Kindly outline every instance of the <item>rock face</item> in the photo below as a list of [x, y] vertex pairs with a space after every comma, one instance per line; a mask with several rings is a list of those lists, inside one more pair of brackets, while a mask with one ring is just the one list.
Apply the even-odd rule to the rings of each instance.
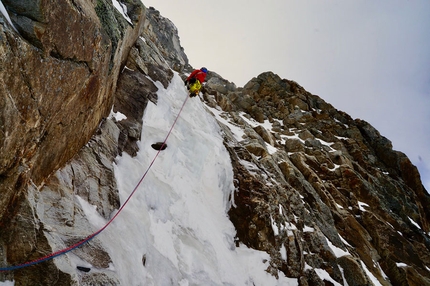
[[0, 157], [0, 183], [2, 195], [0, 201], [0, 220], [14, 209], [10, 202], [15, 201], [22, 188], [30, 182], [40, 186], [44, 179], [70, 159], [89, 140], [102, 118], [108, 115], [113, 102], [112, 94], [115, 89], [119, 72], [124, 63], [130, 49], [139, 36], [145, 15], [143, 6], [137, 1], [128, 1], [132, 12], [133, 25], [129, 23], [112, 6], [111, 1], [97, 1], [97, 4], [87, 1], [3, 1], [20, 36], [4, 22], [0, 25], [1, 53], [1, 111], [0, 120], [2, 151]]
[[[429, 196], [421, 183], [418, 171], [403, 153], [392, 150], [391, 142], [365, 121], [352, 119], [346, 114], [337, 110], [320, 98], [307, 92], [295, 82], [282, 79], [270, 72], [259, 75], [246, 84], [244, 88], [224, 94], [219, 92], [208, 84], [206, 90], [226, 112], [225, 116], [244, 129], [246, 136], [239, 143], [227, 135], [226, 145], [230, 152], [236, 176], [235, 206], [228, 213], [236, 227], [239, 240], [250, 247], [268, 252], [272, 258], [268, 271], [276, 275], [280, 269], [287, 277], [298, 277], [302, 285], [325, 285], [312, 269], [322, 269], [328, 272], [333, 279], [342, 284], [344, 277], [348, 285], [368, 285], [372, 283], [365, 272], [370, 271], [382, 285], [426, 285], [430, 283], [428, 266], [430, 256], [429, 223]], [[244, 167], [244, 160], [253, 166], [252, 171]], [[344, 252], [340, 257], [333, 248]], [[399, 261], [408, 266], [398, 267]]]
[[[28, 1], [2, 1], [8, 11], [15, 28], [11, 27], [2, 15], [0, 26], [0, 82], [0, 147], [0, 206], [1, 244], [10, 263], [17, 263], [35, 255], [49, 247], [35, 212], [29, 210], [29, 198], [44, 185], [44, 181], [54, 172], [79, 152], [92, 136], [103, 118], [107, 116], [112, 108], [118, 77], [131, 49], [142, 30], [145, 17], [145, 7], [137, 0], [129, 0], [125, 3], [130, 18], [129, 23], [113, 6], [111, 1]], [[52, 285], [53, 276], [62, 281], [67, 281], [64, 275], [59, 275], [48, 267], [36, 279], [25, 271], [15, 274], [15, 280], [26, 286], [26, 279], [40, 285]], [[85, 182], [86, 170], [81, 168], [76, 175]], [[16, 237], [23, 233], [27, 234], [21, 237], [25, 242]], [[83, 158], [90, 155], [82, 153]], [[31, 217], [33, 222], [25, 220]], [[64, 200], [60, 194], [59, 200]], [[21, 246], [28, 245], [28, 249]]]
[[[114, 171], [114, 157], [124, 152], [135, 156], [142, 128], [142, 116], [148, 101], [157, 102], [155, 80], [167, 87], [175, 70], [185, 77], [190, 68], [173, 24], [152, 8], [146, 9], [136, 0], [122, 1], [127, 9], [128, 21], [107, 1], [3, 1], [18, 33], [4, 20], [0, 21], [1, 58], [0, 71], [0, 145], [0, 268], [32, 260], [77, 242], [93, 230], [75, 195], [96, 206], [100, 215], [107, 219], [120, 207]], [[225, 145], [230, 154], [235, 176], [234, 203], [228, 214], [237, 231], [237, 240], [251, 248], [267, 252], [270, 256], [268, 272], [275, 276], [282, 275], [298, 279], [300, 285], [333, 285], [333, 281], [343, 285], [373, 285], [377, 281], [382, 285], [430, 285], [430, 212], [426, 208], [430, 203], [430, 198], [421, 183], [417, 169], [403, 153], [393, 150], [391, 142], [365, 121], [352, 118], [294, 82], [266, 72], [251, 80], [241, 89], [214, 72], [209, 72], [203, 95], [205, 105], [220, 108], [223, 117], [243, 130], [245, 135], [238, 141], [224, 125]], [[47, 262], [11, 272], [0, 273], [0, 280], [14, 280], [17, 285], [119, 285], [119, 279], [109, 266], [111, 259], [97, 238], [74, 251], [77, 261], [95, 266], [97, 271], [83, 275], [81, 270], [73, 268], [65, 255], [59, 258], [59, 263]], [[116, 121], [114, 114], [125, 114], [126, 120]], [[330, 280], [321, 278], [320, 272], [328, 273]]]

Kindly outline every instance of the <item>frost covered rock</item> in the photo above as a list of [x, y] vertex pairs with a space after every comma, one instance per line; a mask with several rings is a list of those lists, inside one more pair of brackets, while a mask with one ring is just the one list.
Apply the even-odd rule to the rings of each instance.
[[[235, 104], [238, 100], [232, 100], [228, 118], [242, 116], [259, 134], [246, 132], [241, 141], [226, 134], [227, 142], [236, 142], [230, 152], [240, 158], [232, 160], [236, 180], [235, 205], [230, 209], [229, 214], [238, 231], [238, 239], [251, 247], [264, 250], [271, 254], [271, 263], [268, 271], [276, 276], [279, 270], [289, 277], [297, 277], [302, 284], [329, 281], [361, 285], [372, 283], [391, 284], [411, 283], [416, 278], [424, 284], [428, 283], [428, 269], [421, 268], [423, 275], [393, 266], [392, 261], [408, 260], [406, 269], [415, 269], [420, 267], [412, 261], [425, 261], [430, 249], [426, 232], [429, 212], [424, 210], [421, 198], [428, 203], [430, 198], [414, 175], [416, 169], [403, 154], [392, 150], [391, 144], [372, 127], [361, 120], [354, 120], [342, 112], [338, 111], [318, 97], [307, 92], [294, 82], [283, 80], [270, 73], [264, 73], [248, 83], [241, 92], [245, 97], [250, 95], [249, 105]], [[259, 140], [271, 144], [274, 137], [280, 148], [265, 154], [263, 147], [257, 148]], [[412, 257], [398, 248], [399, 243], [408, 249], [415, 248], [416, 256]], [[249, 120], [239, 114], [233, 115], [238, 111], [246, 112], [255, 120]], [[421, 223], [415, 230], [410, 222], [412, 216]], [[419, 237], [404, 239], [404, 231]], [[402, 170], [399, 166], [404, 159], [406, 168]], [[278, 163], [278, 169], [266, 162]], [[399, 242], [391, 246], [389, 239]], [[221, 100], [219, 106], [227, 106]]]

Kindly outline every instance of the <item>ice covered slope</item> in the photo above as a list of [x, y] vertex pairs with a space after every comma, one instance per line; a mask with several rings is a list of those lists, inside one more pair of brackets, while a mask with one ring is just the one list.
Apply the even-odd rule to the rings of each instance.
[[[213, 116], [208, 114], [203, 103], [195, 98], [189, 98], [167, 142], [168, 148], [160, 153], [138, 190], [116, 220], [99, 238], [109, 253], [113, 261], [112, 270], [119, 275], [122, 285], [254, 285], [297, 285], [297, 279], [282, 278], [277, 280], [265, 271], [269, 257], [266, 253], [249, 249], [243, 245], [236, 247], [234, 242], [235, 230], [226, 213], [230, 204], [229, 198], [233, 188], [233, 173], [229, 155], [223, 144], [219, 126]], [[149, 103], [144, 113], [142, 137], [139, 143], [140, 152], [133, 158], [125, 153], [117, 159], [115, 174], [120, 192], [121, 204], [125, 201], [150, 164], [157, 152], [151, 148], [151, 144], [158, 141], [163, 141], [187, 97], [187, 93], [179, 76], [175, 75], [169, 87], [165, 90], [160, 83], [155, 83], [159, 89], [157, 105]], [[84, 211], [96, 227], [101, 227], [104, 222], [96, 213], [93, 207], [86, 206]]]

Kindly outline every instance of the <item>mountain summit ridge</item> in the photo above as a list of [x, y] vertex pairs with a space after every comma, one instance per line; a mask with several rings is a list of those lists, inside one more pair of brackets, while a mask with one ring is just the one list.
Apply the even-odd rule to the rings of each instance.
[[[430, 203], [430, 197], [421, 182], [418, 170], [403, 153], [392, 149], [392, 143], [366, 121], [352, 118], [291, 80], [283, 79], [272, 72], [265, 72], [252, 79], [243, 87], [239, 87], [210, 70], [201, 97], [190, 99], [161, 159], [160, 165], [170, 169], [155, 169], [145, 192], [137, 195], [135, 204], [140, 206], [139, 212], [124, 215], [128, 220], [116, 224], [95, 239], [70, 253], [46, 262], [14, 271], [0, 272], [0, 281], [14, 281], [15, 285], [236, 285], [430, 285], [430, 212], [426, 208]], [[83, 1], [66, 1], [56, 8], [51, 5], [20, 6], [12, 1], [3, 1], [20, 36], [4, 20], [0, 25], [2, 63], [9, 71], [1, 70], [2, 90], [0, 189], [3, 195], [0, 201], [0, 266], [18, 265], [64, 248], [89, 235], [120, 208], [133, 184], [129, 179], [140, 174], [151, 152], [146, 147], [165, 138], [158, 133], [170, 126], [186, 93], [181, 81], [192, 69], [180, 44], [178, 32], [174, 25], [153, 8], [146, 8], [137, 0], [122, 1], [131, 22], [123, 18], [110, 1]], [[71, 37], [61, 42], [64, 26], [72, 28], [79, 41]], [[130, 253], [125, 255], [115, 251], [115, 238]], [[213, 228], [205, 228], [196, 211], [214, 224]], [[70, 11], [70, 17], [62, 22], [65, 11]], [[128, 161], [135, 167], [124, 167]]]

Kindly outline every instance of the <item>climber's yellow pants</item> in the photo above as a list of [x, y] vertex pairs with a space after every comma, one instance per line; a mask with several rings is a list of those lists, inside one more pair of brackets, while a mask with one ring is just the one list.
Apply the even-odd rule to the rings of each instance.
[[190, 94], [198, 94], [202, 86], [199, 80], [196, 80], [192, 85], [191, 83], [189, 90]]

